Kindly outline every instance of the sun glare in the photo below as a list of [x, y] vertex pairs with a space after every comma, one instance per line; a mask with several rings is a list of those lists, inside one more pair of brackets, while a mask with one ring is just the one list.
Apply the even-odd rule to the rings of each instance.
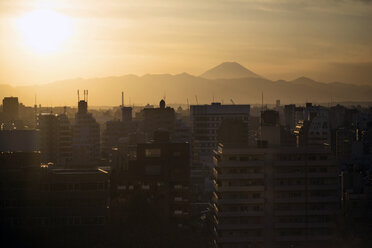
[[72, 26], [72, 19], [68, 17], [51, 10], [36, 10], [19, 18], [17, 22], [17, 26], [21, 33], [24, 43], [36, 51], [40, 53], [45, 53], [57, 51], [61, 48], [62, 44], [68, 40], [71, 37], [73, 29]]

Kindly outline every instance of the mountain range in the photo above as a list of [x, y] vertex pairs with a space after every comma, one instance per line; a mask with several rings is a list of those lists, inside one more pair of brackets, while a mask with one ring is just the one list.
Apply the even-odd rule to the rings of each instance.
[[233, 100], [236, 104], [249, 103], [261, 103], [261, 96], [264, 95], [264, 102], [269, 104], [274, 103], [276, 99], [280, 99], [282, 103], [302, 103], [310, 101], [316, 103], [359, 101], [357, 102], [372, 102], [372, 87], [364, 85], [356, 85], [338, 82], [326, 83], [318, 82], [306, 77], [301, 77], [291, 81], [280, 80], [274, 81], [264, 78], [235, 62], [225, 62], [207, 71], [199, 76], [195, 76], [185, 73], [175, 75], [165, 74], [147, 74], [142, 76], [128, 75], [114, 77], [94, 78], [84, 79], [80, 78], [64, 80], [42, 85], [20, 86], [15, 87], [5, 84], [0, 84], [0, 98], [7, 96], [19, 96], [19, 101], [27, 105], [33, 105], [37, 95], [37, 103], [46, 106], [75, 106], [77, 102], [77, 89], [89, 89], [89, 105], [100, 106], [121, 105], [121, 91], [125, 91], [125, 104], [156, 104], [164, 97], [168, 103], [186, 104], [187, 100], [191, 104], [205, 104], [215, 100], [226, 104]]

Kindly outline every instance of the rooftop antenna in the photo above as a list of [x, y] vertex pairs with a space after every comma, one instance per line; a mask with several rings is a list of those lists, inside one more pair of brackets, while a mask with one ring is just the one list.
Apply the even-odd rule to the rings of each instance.
[[124, 107], [124, 92], [122, 90], [122, 102], [121, 106]]
[[195, 97], [197, 105], [199, 105], [197, 95], [195, 95]]
[[79, 90], [77, 90], [78, 102], [80, 101]]
[[88, 102], [88, 90], [86, 90], [86, 102]]
[[36, 126], [37, 124], [37, 96], [35, 93], [35, 98], [34, 111], [34, 115]]
[[262, 114], [264, 106], [264, 99], [263, 92], [262, 90], [261, 99], [261, 108], [260, 123], [260, 130], [259, 132], [260, 138], [262, 141], [262, 123], [263, 125], [262, 120]]

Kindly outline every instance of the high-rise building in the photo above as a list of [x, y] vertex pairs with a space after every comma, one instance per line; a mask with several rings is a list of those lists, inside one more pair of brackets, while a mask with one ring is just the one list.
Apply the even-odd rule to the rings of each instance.
[[[190, 111], [190, 116], [192, 124], [192, 131], [193, 135], [192, 140], [192, 145], [193, 159], [195, 162], [200, 161], [204, 161], [207, 163], [212, 163], [211, 157], [212, 151], [217, 148], [218, 142], [218, 130], [221, 124], [225, 120], [241, 120], [248, 125], [249, 125], [250, 112], [250, 105], [221, 105], [221, 103], [213, 103], [210, 105], [192, 105]], [[249, 132], [249, 126], [248, 127], [247, 132]]]
[[109, 179], [109, 172], [99, 169], [57, 169], [41, 163], [40, 152], [31, 152], [0, 152], [0, 179], [1, 183], [0, 206], [0, 233], [3, 240], [8, 234], [26, 243], [27, 237], [50, 239], [49, 235], [63, 235], [67, 243], [68, 237], [75, 237], [76, 233], [93, 235], [105, 225], [108, 219], [109, 189], [108, 185]]
[[143, 122], [144, 126], [144, 131], [148, 136], [149, 137], [153, 137], [155, 131], [159, 130], [157, 129], [162, 129], [168, 131], [172, 137], [175, 129], [175, 113], [174, 109], [170, 107], [166, 107], [166, 104], [164, 100], [161, 100], [159, 104], [159, 108], [144, 108], [142, 112], [143, 112], [143, 116], [144, 118]]
[[105, 158], [109, 158], [113, 147], [117, 147], [119, 144], [119, 140], [125, 137], [127, 137], [130, 132], [134, 131], [134, 126], [132, 120], [132, 107], [124, 107], [124, 92], [122, 92], [121, 118], [121, 120], [113, 120], [105, 122], [105, 128], [103, 133], [102, 146], [102, 156]]
[[128, 161], [128, 164], [119, 168], [115, 167], [112, 173], [111, 185], [114, 192], [111, 199], [120, 198], [129, 199], [132, 195], [140, 192], [146, 195], [147, 200], [153, 206], [158, 209], [159, 213], [164, 217], [164, 221], [180, 226], [186, 226], [190, 217], [190, 188], [189, 143], [174, 143], [169, 140], [169, 133], [164, 131], [155, 131], [154, 140], [152, 143], [145, 143], [137, 144], [136, 155]]
[[289, 104], [291, 105], [286, 105], [284, 106], [284, 110], [285, 126], [291, 130], [293, 131], [295, 127], [296, 124], [295, 119], [295, 112], [296, 106], [293, 104]]
[[280, 145], [281, 141], [281, 128], [279, 120], [279, 114], [277, 111], [271, 110], [265, 110], [261, 112], [261, 120], [260, 133], [261, 135], [260, 139], [270, 145]]
[[40, 132], [37, 130], [20, 130], [15, 129], [11, 130], [0, 130], [0, 151], [16, 152], [17, 151], [39, 151], [40, 149], [39, 142], [39, 138]]
[[47, 163], [51, 162], [57, 164], [61, 166], [66, 166], [71, 162], [72, 158], [72, 132], [70, 123], [67, 116], [64, 114], [43, 113], [38, 116], [38, 128], [40, 131], [40, 147], [42, 162]]
[[239, 145], [220, 145], [214, 158], [215, 164], [214, 174], [215, 178], [215, 190], [213, 203], [215, 214], [215, 247], [328, 247], [333, 238], [333, 234], [335, 227], [335, 218], [339, 210], [340, 200], [338, 177], [338, 169], [329, 149], [322, 147], [276, 147], [258, 148]]
[[87, 105], [87, 101], [81, 99], [78, 104], [78, 111], [75, 116], [75, 122], [73, 126], [73, 162], [74, 166], [90, 166], [95, 165], [99, 162], [100, 156], [100, 127], [91, 113], [88, 113]]
[[330, 145], [331, 139], [331, 132], [329, 122], [329, 112], [326, 108], [319, 106], [314, 106], [313, 107], [311, 103], [307, 103], [305, 108], [304, 113], [305, 118], [297, 123], [294, 132], [297, 135], [298, 139], [297, 141], [299, 145], [321, 145], [325, 143]]
[[3, 113], [5, 120], [10, 121], [14, 121], [19, 119], [19, 106], [18, 97], [5, 97], [3, 100]]

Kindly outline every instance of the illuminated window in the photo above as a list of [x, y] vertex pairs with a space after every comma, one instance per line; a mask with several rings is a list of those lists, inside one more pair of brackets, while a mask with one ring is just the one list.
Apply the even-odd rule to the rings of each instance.
[[145, 156], [148, 157], [160, 157], [161, 153], [161, 149], [157, 148], [153, 148], [151, 149], [146, 149], [145, 152]]

